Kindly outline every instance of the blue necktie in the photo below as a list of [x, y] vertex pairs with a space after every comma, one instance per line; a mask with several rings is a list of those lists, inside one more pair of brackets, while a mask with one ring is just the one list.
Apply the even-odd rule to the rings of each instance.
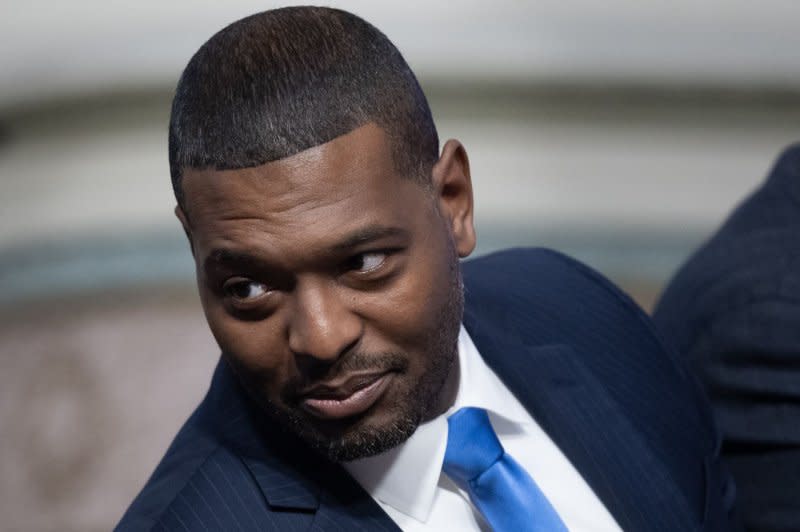
[[564, 531], [568, 530], [550, 503], [529, 475], [503, 448], [490, 424], [486, 410], [470, 407], [461, 409], [448, 418], [449, 432], [443, 468], [444, 472], [469, 494], [471, 501], [496, 532], [535, 531], [539, 532]]

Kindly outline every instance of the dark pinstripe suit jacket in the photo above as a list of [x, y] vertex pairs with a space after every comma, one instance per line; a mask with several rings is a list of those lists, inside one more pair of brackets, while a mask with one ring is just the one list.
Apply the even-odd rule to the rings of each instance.
[[[466, 303], [464, 323], [483, 357], [568, 457], [624, 529], [648, 531], [725, 530], [734, 495], [731, 482], [718, 463], [719, 441], [702, 395], [672, 353], [665, 350], [646, 316], [625, 296], [593, 271], [555, 252], [540, 249], [506, 251], [465, 263]], [[219, 364], [206, 398], [181, 430], [157, 469], [118, 525], [120, 530], [396, 530], [395, 524], [340, 466], [324, 461], [268, 425], [246, 399], [224, 364]]]
[[739, 486], [739, 504], [746, 527], [761, 531], [800, 531], [800, 143], [783, 152], [765, 183], [737, 208], [713, 237], [681, 268], [664, 293], [654, 315], [655, 323], [674, 340], [681, 354], [701, 379], [710, 397], [724, 439], [722, 454]]

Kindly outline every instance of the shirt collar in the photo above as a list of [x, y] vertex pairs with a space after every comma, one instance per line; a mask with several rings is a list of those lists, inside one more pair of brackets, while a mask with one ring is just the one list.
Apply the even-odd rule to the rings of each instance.
[[486, 363], [483, 359], [466, 330], [462, 325], [459, 337], [459, 361], [460, 375], [458, 392], [453, 406], [442, 417], [448, 417], [463, 407], [475, 407], [485, 409], [490, 413], [490, 417], [497, 417], [516, 424], [523, 424], [531, 422], [528, 414], [518, 402], [508, 400], [510, 392], [500, 379]]
[[446, 413], [420, 425], [406, 442], [382, 454], [346, 463], [344, 467], [374, 498], [423, 523], [427, 520], [431, 510], [440, 476], [447, 443], [447, 417], [459, 409], [467, 406], [483, 408], [492, 414], [513, 424], [526, 424], [529, 418], [523, 408], [514, 401], [506, 401], [509, 391], [483, 360], [468, 333], [462, 324], [458, 339], [459, 386], [455, 402]]

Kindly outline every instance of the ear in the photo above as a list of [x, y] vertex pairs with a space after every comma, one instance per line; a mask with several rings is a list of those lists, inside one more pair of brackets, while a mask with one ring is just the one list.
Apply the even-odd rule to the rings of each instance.
[[473, 250], [476, 243], [476, 237], [473, 222], [473, 196], [468, 157], [465, 149], [459, 141], [451, 139], [446, 142], [442, 150], [442, 154], [432, 170], [432, 178], [434, 190], [440, 211], [448, 223], [459, 257], [467, 257]]
[[190, 226], [186, 215], [182, 208], [178, 205], [175, 206], [174, 212], [176, 216], [179, 220], [181, 224], [189, 242], [191, 251], [194, 256], [194, 249]]

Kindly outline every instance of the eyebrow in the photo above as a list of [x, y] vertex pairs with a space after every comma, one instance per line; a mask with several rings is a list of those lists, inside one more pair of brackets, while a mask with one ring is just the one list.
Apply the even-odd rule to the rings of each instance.
[[262, 263], [253, 254], [222, 248], [212, 250], [208, 255], [204, 261], [204, 268], [207, 270], [212, 267], [220, 265], [232, 264], [241, 265], [256, 265]]
[[[393, 237], [398, 238], [408, 238], [410, 234], [408, 230], [399, 227], [372, 225], [357, 230], [345, 236], [340, 240], [329, 247], [327, 251], [333, 253], [343, 253], [377, 240]], [[211, 251], [204, 261], [204, 268], [207, 270], [216, 266], [228, 265], [249, 266], [263, 266], [265, 261], [250, 253], [224, 248], [219, 248]]]
[[392, 237], [397, 237], [408, 238], [409, 234], [408, 230], [397, 227], [376, 225], [372, 225], [357, 230], [341, 239], [340, 241], [332, 245], [330, 249], [336, 252], [347, 251], [358, 246], [366, 244], [376, 240]]

